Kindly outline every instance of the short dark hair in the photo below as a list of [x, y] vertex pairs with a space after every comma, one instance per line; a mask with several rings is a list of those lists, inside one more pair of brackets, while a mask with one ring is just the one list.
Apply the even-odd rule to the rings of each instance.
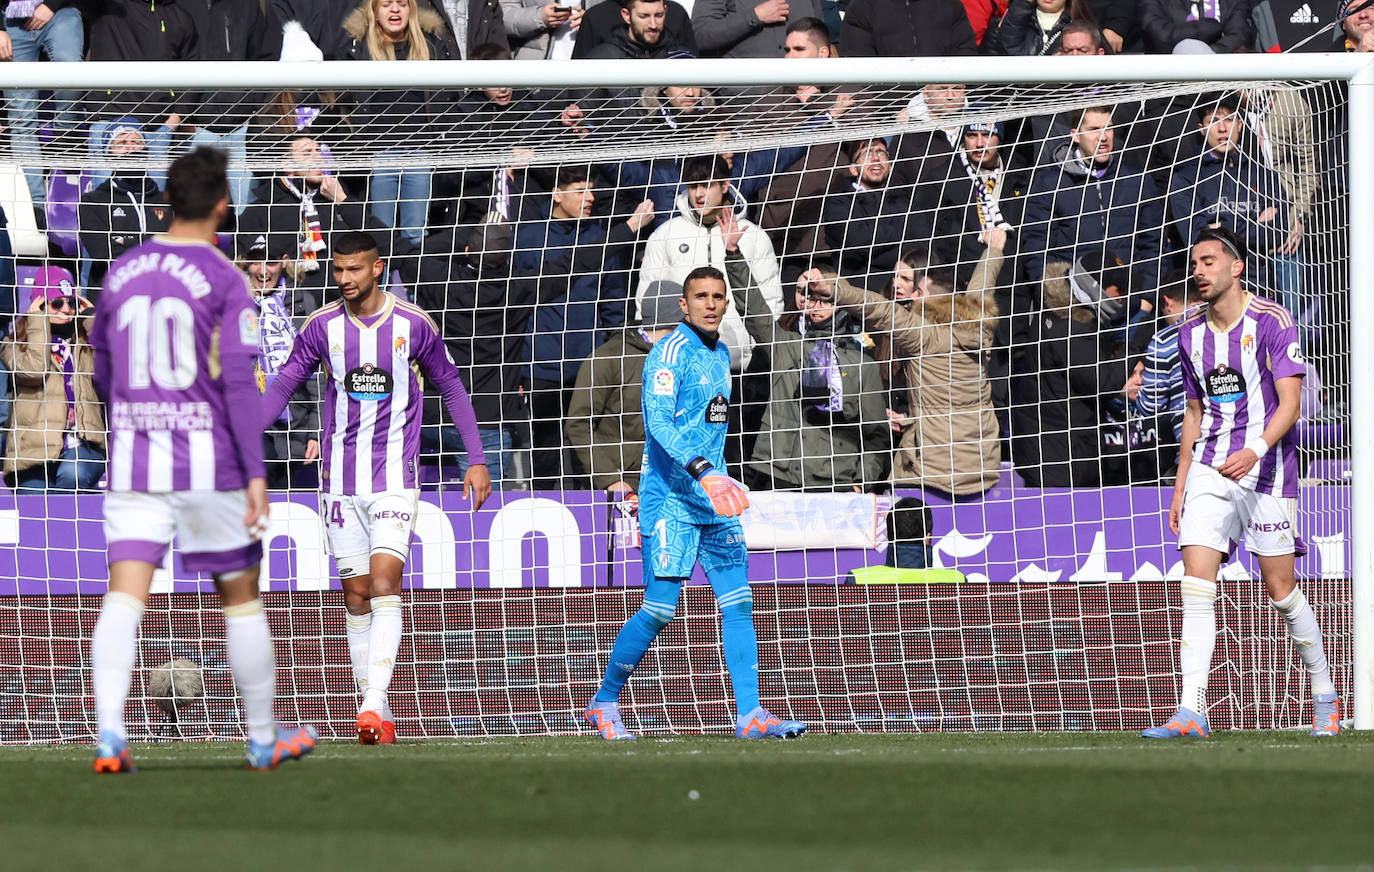
[[637, 3], [647, 3], [651, 4], [660, 3], [665, 3], [666, 7], [666, 0], [618, 0], [620, 6], [624, 9], [628, 10]]
[[513, 58], [508, 45], [487, 42], [480, 44], [472, 49], [469, 54], [469, 60], [507, 60]]
[[1207, 94], [1200, 100], [1194, 110], [1196, 120], [1201, 124], [1205, 124], [1216, 111], [1224, 109], [1233, 114], [1237, 111], [1239, 103], [1235, 92]]
[[1074, 33], [1084, 34], [1090, 37], [1093, 41], [1095, 48], [1109, 54], [1114, 54], [1113, 50], [1107, 41], [1101, 29], [1094, 23], [1086, 19], [1077, 19], [1069, 22], [1060, 32], [1060, 42], [1061, 46], [1064, 37]]
[[692, 282], [708, 279], [719, 281], [725, 285], [725, 275], [714, 266], [706, 265], [695, 268], [687, 274], [682, 283], [682, 296], [686, 297]]
[[828, 28], [822, 20], [814, 17], [807, 16], [793, 21], [786, 26], [785, 35], [789, 35], [800, 32], [805, 33], [820, 44], [827, 46], [830, 42], [830, 33]]
[[377, 241], [370, 233], [359, 231], [349, 231], [332, 237], [332, 255], [351, 255], [378, 252], [379, 248]]
[[1115, 114], [1112, 106], [1106, 105], [1097, 105], [1085, 107], [1078, 111], [1072, 118], [1071, 126], [1075, 131], [1081, 129], [1085, 116], [1089, 113], [1104, 113], [1111, 117]]
[[731, 175], [730, 165], [718, 154], [692, 156], [684, 160], [681, 175], [683, 184], [708, 183], [720, 181], [728, 181]]
[[227, 177], [228, 155], [223, 149], [202, 146], [174, 160], [168, 170], [166, 195], [174, 217], [189, 220], [198, 220], [210, 217], [217, 203], [230, 197]]
[[590, 174], [587, 164], [564, 164], [557, 167], [553, 185], [555, 189], [564, 189], [578, 183], [586, 183], [590, 181]]
[[1243, 238], [1227, 227], [1206, 227], [1199, 232], [1192, 244], [1195, 246], [1205, 241], [1215, 241], [1220, 243], [1224, 249], [1228, 249], [1235, 259], [1243, 261], [1248, 260], [1248, 249]]
[[933, 517], [929, 506], [917, 497], [902, 497], [894, 503], [887, 517], [888, 538], [890, 543], [899, 544], [925, 544], [933, 529]]
[[851, 163], [856, 161], [860, 152], [876, 144], [882, 144], [884, 148], [890, 151], [890, 147], [885, 136], [873, 136], [850, 141], [843, 144], [842, 148], [849, 157]]
[[1159, 300], [1159, 312], [1163, 311], [1163, 300], [1167, 298], [1186, 305], [1197, 298], [1197, 290], [1190, 273], [1181, 269], [1170, 270], [1162, 279], [1158, 288]]

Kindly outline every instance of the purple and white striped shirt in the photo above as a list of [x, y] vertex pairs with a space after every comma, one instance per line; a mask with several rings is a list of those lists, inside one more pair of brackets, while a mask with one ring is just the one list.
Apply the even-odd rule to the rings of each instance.
[[471, 464], [485, 463], [474, 413], [458, 371], [447, 352], [436, 324], [424, 310], [379, 290], [387, 298], [380, 312], [365, 321], [350, 313], [342, 300], [325, 306], [313, 313], [300, 331], [293, 350], [266, 394], [264, 422], [274, 422], [295, 390], [322, 364], [328, 379], [322, 415], [321, 489], [329, 494], [346, 495], [393, 492], [417, 487], [416, 466], [423, 415], [423, 386], [412, 364], [418, 364], [426, 377], [438, 387], [464, 443]]
[[91, 344], [96, 350], [96, 382], [107, 402], [110, 447], [107, 483], [110, 491], [161, 492], [241, 489], [250, 477], [263, 476], [260, 427], [255, 438], [245, 438], [257, 421], [243, 423], [242, 401], [257, 403], [252, 366], [259, 341], [257, 309], [249, 294], [246, 277], [212, 244], [188, 239], [158, 236], [118, 257], [107, 272], [91, 331]]
[[[1291, 314], [1279, 304], [1252, 296], [1239, 321], [1225, 332], [1214, 330], [1207, 321], [1205, 307], [1186, 317], [1179, 325], [1179, 346], [1186, 397], [1202, 402], [1201, 436], [1193, 447], [1193, 460], [1214, 468], [1220, 467], [1230, 455], [1244, 448], [1248, 441], [1260, 436], [1280, 405], [1275, 384], [1278, 379], [1305, 376], [1305, 364], [1299, 350], [1298, 335]], [[1296, 434], [1292, 428], [1238, 483], [1256, 491], [1286, 498], [1297, 498], [1298, 472]]]

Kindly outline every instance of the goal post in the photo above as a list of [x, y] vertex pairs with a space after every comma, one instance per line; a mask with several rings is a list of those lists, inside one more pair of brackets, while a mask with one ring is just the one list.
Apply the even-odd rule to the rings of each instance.
[[[1349, 451], [1346, 477], [1303, 506], [1333, 534], [1312, 573], [1323, 630], [1342, 637], [1331, 646], [1356, 729], [1374, 729], [1374, 408], [1374, 352], [1361, 330], [1374, 322], [1374, 248], [1360, 237], [1374, 226], [1374, 166], [1356, 156], [1374, 153], [1374, 56], [1354, 54], [758, 60], [172, 63], [0, 64], [0, 87], [143, 92], [463, 92], [500, 85], [555, 93], [541, 109], [539, 145], [514, 159], [535, 168], [801, 147], [809, 154], [867, 137], [938, 130], [931, 118], [897, 117], [923, 84], [962, 82], [975, 97], [958, 111], [958, 122], [1017, 122], [1106, 102], [1161, 100], [1245, 87], [1295, 90], [1340, 107], [1345, 129], [1326, 129], [1327, 143], [1346, 136], [1345, 165], [1322, 169], [1316, 234], [1344, 238], [1312, 290], [1345, 301], [1337, 331], [1320, 339], [1320, 362], [1348, 375], [1340, 438]], [[1178, 605], [1161, 586], [1173, 563], [1159, 488], [1104, 487], [1096, 494], [998, 485], [987, 502], [927, 497], [938, 514], [937, 566], [962, 572], [968, 584], [849, 584], [850, 571], [879, 563], [887, 498], [874, 498], [871, 530], [830, 532], [809, 550], [804, 540], [833, 504], [810, 503], [750, 547], [764, 578], [755, 594], [765, 696], [832, 729], [1119, 729], [1136, 727], [1171, 701]], [[570, 732], [603, 667], [617, 627], [637, 607], [634, 522], [600, 492], [502, 493], [484, 519], [470, 519], [449, 481], [422, 501], [408, 580], [407, 635], [398, 672], [403, 736]], [[0, 585], [0, 720], [14, 720], [40, 700], [51, 730], [0, 729], [0, 742], [82, 739], [93, 722], [84, 655], [102, 587], [97, 498], [0, 495], [0, 580], [13, 565], [14, 585]], [[320, 514], [308, 492], [274, 496], [276, 523], [266, 595], [278, 639], [279, 697], [292, 719], [337, 722], [351, 703], [340, 604], [321, 543]], [[759, 111], [752, 123], [646, 133], [611, 112], [615, 136], [560, 137], [559, 109], [596, 89], [636, 91], [689, 82], [716, 91], [723, 112], [750, 109], [763, 89], [801, 85], [866, 88], [870, 98], [827, 125], [803, 125]], [[1231, 655], [1243, 664], [1213, 679], [1227, 698], [1223, 726], [1292, 726], [1299, 724], [1305, 676], [1257, 585], [1232, 578], [1220, 584], [1218, 660]], [[717, 729], [729, 698], [713, 602], [705, 588], [687, 589], [677, 620], [627, 688], [645, 730], [699, 732]], [[220, 739], [238, 730], [210, 589], [169, 567], [144, 628], [168, 642], [140, 655], [140, 674], [187, 655], [207, 669], [205, 713], [180, 719], [182, 728]], [[490, 203], [502, 209], [500, 171], [511, 164], [518, 131], [470, 127], [439, 113], [452, 136], [425, 150], [426, 124], [416, 117], [390, 123], [412, 152], [389, 156], [399, 180], [409, 170], [498, 173]], [[82, 142], [53, 137], [41, 169], [81, 174], [110, 168], [112, 160]], [[249, 132], [246, 169], [267, 179], [280, 167], [280, 132]], [[363, 176], [381, 164], [374, 149], [335, 147], [337, 169]], [[627, 325], [640, 290], [638, 268], [621, 265], [628, 300]], [[157, 173], [169, 153], [153, 150], [126, 166]], [[1093, 527], [1118, 531], [1116, 539], [1092, 538]], [[48, 259], [20, 256], [31, 267]]]

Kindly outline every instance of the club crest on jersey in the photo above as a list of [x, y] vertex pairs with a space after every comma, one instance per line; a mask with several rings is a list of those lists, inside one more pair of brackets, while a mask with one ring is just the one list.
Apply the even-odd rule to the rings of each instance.
[[246, 309], [241, 311], [239, 318], [239, 330], [241, 344], [255, 348], [259, 347], [260, 339], [259, 321], [255, 312]]
[[1242, 373], [1224, 364], [1220, 364], [1205, 375], [1205, 383], [1208, 396], [1215, 401], [1223, 403], [1231, 403], [1238, 402], [1244, 398], [1246, 391], [1246, 384]]
[[707, 405], [705, 413], [705, 419], [706, 423], [715, 424], [726, 424], [728, 421], [728, 400], [721, 394], [717, 394]]
[[654, 375], [653, 382], [652, 391], [655, 395], [668, 396], [673, 395], [675, 386], [675, 378], [671, 370], [665, 368], [657, 370]]
[[1251, 347], [1254, 343], [1254, 334], [1245, 334], [1241, 340], [1241, 347], [1242, 351], [1251, 351]]
[[393, 380], [390, 372], [368, 363], [347, 372], [344, 377], [344, 389], [351, 399], [364, 402], [383, 400], [390, 396], [393, 390]]
[[396, 336], [393, 341], [393, 352], [396, 357], [403, 358], [407, 356], [407, 339], [403, 336]]

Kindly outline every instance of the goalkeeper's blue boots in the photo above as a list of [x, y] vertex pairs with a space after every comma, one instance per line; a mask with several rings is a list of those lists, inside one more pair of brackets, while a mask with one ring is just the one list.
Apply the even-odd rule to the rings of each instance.
[[584, 713], [585, 720], [596, 729], [603, 739], [612, 741], [619, 740], [633, 740], [638, 737], [627, 730], [623, 723], [617, 702], [599, 702], [593, 699]]
[[780, 719], [761, 706], [746, 714], [738, 717], [735, 736], [744, 739], [781, 738], [787, 739], [798, 737], [805, 732], [806, 726], [803, 722]]
[[136, 771], [127, 742], [112, 731], [102, 730], [99, 735], [95, 753], [94, 770], [97, 774], [110, 774]]
[[289, 760], [302, 758], [315, 749], [318, 732], [315, 727], [309, 725], [295, 728], [278, 727], [275, 740], [268, 743], [260, 744], [250, 741], [247, 748], [246, 763], [247, 768], [260, 771], [274, 770], [281, 763]]
[[1185, 707], [1180, 707], [1173, 717], [1163, 725], [1147, 729], [1142, 732], [1144, 738], [1164, 739], [1186, 737], [1190, 736], [1202, 738], [1210, 737], [1210, 730], [1206, 716], [1195, 712]]
[[1340, 735], [1340, 705], [1337, 697], [1334, 693], [1314, 696], [1314, 714], [1313, 727], [1310, 733], [1311, 737], [1330, 737]]

